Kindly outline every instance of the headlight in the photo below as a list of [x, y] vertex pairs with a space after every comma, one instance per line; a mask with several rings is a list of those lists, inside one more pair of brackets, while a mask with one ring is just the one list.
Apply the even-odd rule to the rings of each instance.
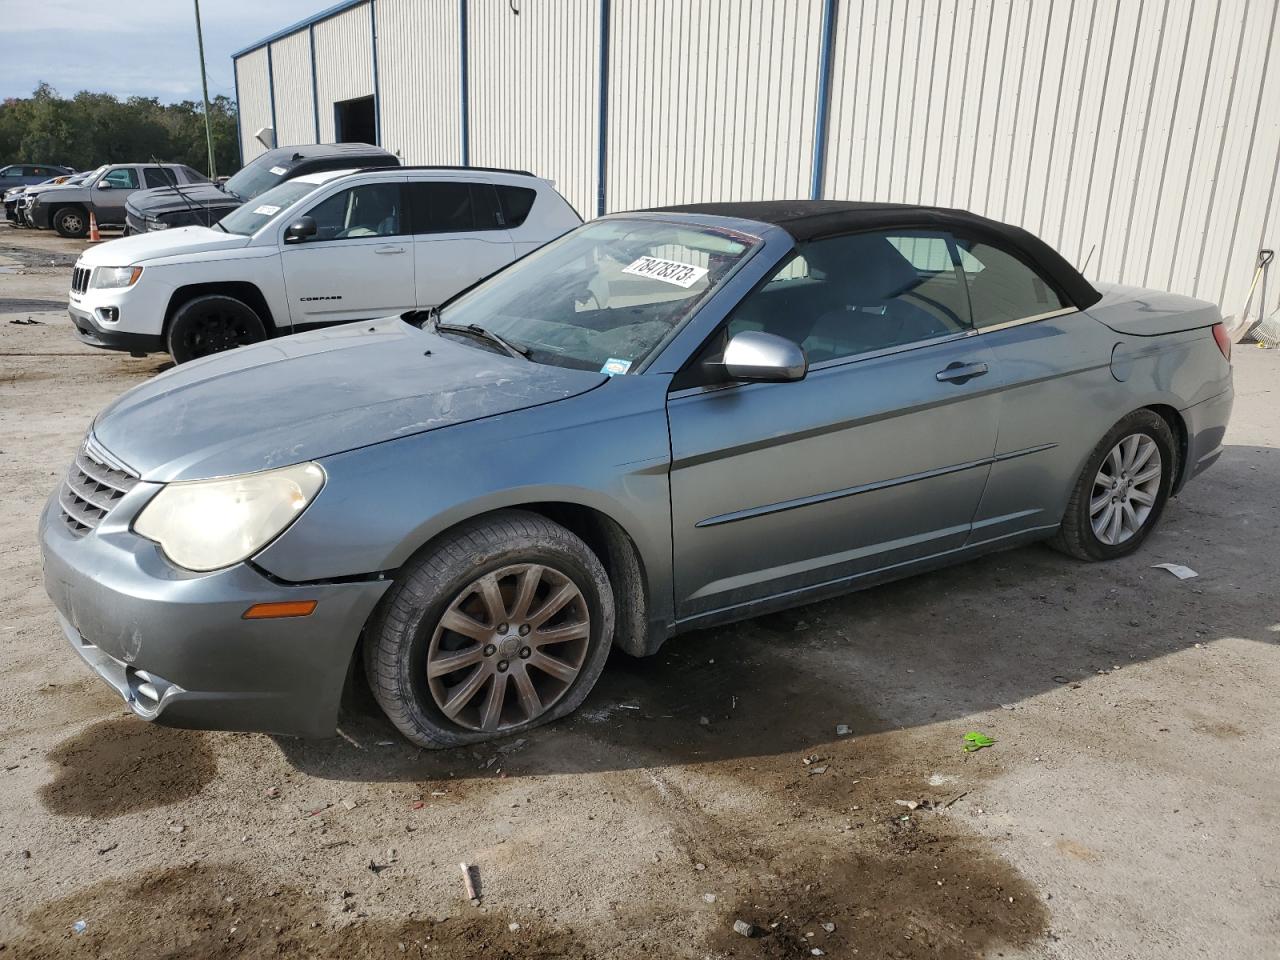
[[172, 225], [160, 219], [152, 218], [146, 218], [147, 229], [153, 231], [167, 229]]
[[93, 271], [90, 287], [98, 289], [110, 289], [130, 287], [137, 281], [143, 271], [141, 266], [127, 266], [125, 267], [97, 267]]
[[164, 487], [143, 509], [132, 526], [135, 532], [158, 543], [168, 558], [178, 565], [192, 571], [209, 571], [229, 566], [253, 555], [286, 530], [316, 496], [325, 482], [325, 473], [315, 462], [217, 480], [172, 483]]

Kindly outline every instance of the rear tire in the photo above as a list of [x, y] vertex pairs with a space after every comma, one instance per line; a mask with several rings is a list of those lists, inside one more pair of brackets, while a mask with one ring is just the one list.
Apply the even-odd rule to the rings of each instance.
[[181, 364], [197, 358], [265, 340], [267, 336], [263, 322], [255, 311], [243, 301], [227, 295], [211, 294], [194, 298], [178, 308], [170, 322], [166, 343], [168, 351], [176, 364]]
[[88, 217], [82, 208], [75, 207], [64, 207], [56, 210], [51, 219], [52, 226], [59, 235], [65, 238], [84, 238], [88, 233]]
[[1059, 530], [1049, 542], [1057, 550], [1086, 561], [1111, 560], [1136, 551], [1157, 524], [1170, 495], [1178, 464], [1176, 444], [1168, 423], [1155, 412], [1145, 409], [1133, 412], [1116, 424], [1099, 442], [1090, 455], [1074, 487]]
[[606, 571], [590, 548], [571, 531], [532, 512], [506, 510], [464, 524], [450, 532], [407, 565], [381, 603], [364, 636], [364, 667], [372, 693], [387, 716], [410, 741], [428, 749], [474, 744], [522, 732], [567, 715], [581, 704], [604, 669], [614, 634], [613, 597]]

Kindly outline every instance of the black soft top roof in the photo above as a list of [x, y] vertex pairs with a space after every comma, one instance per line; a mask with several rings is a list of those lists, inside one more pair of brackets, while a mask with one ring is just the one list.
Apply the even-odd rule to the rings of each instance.
[[1086, 308], [1099, 300], [1102, 296], [1076, 269], [1054, 250], [1028, 231], [962, 210], [920, 205], [859, 201], [809, 200], [781, 200], [776, 201], [722, 202], [667, 206], [645, 211], [698, 214], [740, 219], [773, 224], [783, 229], [799, 242], [883, 228], [906, 227], [944, 229], [996, 240], [1045, 274], [1076, 308]]

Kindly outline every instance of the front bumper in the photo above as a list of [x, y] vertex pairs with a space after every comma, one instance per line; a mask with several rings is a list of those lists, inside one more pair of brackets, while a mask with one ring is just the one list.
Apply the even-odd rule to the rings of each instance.
[[149, 334], [113, 329], [97, 319], [93, 312], [71, 302], [68, 306], [69, 317], [80, 340], [89, 345], [105, 349], [124, 351], [137, 355], [160, 352], [165, 352], [166, 348], [163, 337], [157, 334]]
[[[45, 585], [67, 639], [78, 655], [123, 698], [136, 716], [170, 725], [207, 729], [242, 730], [317, 737], [332, 736], [353, 651], [362, 628], [391, 581], [384, 580], [298, 585], [274, 583], [246, 562], [209, 574], [196, 574], [174, 567], [154, 544], [130, 532], [131, 521], [160, 486], [140, 482], [122, 498], [94, 530], [77, 537], [64, 519], [55, 493], [42, 512], [39, 525]], [[308, 617], [270, 620], [243, 620], [243, 614], [252, 604], [290, 600], [317, 600], [315, 611]]]

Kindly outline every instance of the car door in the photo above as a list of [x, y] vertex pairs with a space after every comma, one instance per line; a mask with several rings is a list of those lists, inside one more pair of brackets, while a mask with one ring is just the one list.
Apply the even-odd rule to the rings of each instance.
[[130, 193], [139, 188], [140, 182], [138, 168], [131, 166], [118, 166], [106, 171], [94, 186], [92, 198], [93, 210], [99, 224], [121, 224], [125, 222], [125, 204]]
[[479, 280], [510, 263], [514, 258], [511, 237], [503, 225], [497, 198], [492, 185], [484, 182], [453, 179], [410, 181], [408, 185], [414, 229], [413, 245], [416, 270], [416, 297], [420, 308], [440, 304]]
[[960, 236], [958, 240], [962, 270], [971, 299], [975, 326], [994, 359], [990, 386], [1001, 395], [1000, 424], [997, 458], [975, 520], [974, 543], [1055, 527], [1085, 456], [1115, 421], [1128, 411], [1111, 409], [1116, 384], [1110, 369], [1111, 350], [1118, 338], [1075, 306], [1042, 272], [995, 239]]
[[[686, 386], [685, 374], [676, 378], [668, 406], [672, 448], [671, 487], [677, 616], [687, 620], [958, 550], [964, 544], [986, 480], [996, 440], [998, 400], [983, 385], [992, 358], [970, 325], [967, 302], [945, 234], [901, 231], [820, 240], [805, 245], [741, 303], [706, 349], [711, 357], [736, 332], [758, 329], [788, 337], [806, 348], [811, 370], [801, 382]], [[919, 243], [934, 251], [927, 269], [915, 268], [899, 248]]]
[[412, 238], [408, 233], [402, 181], [394, 179], [341, 188], [319, 200], [303, 214], [316, 220], [317, 235], [300, 242], [282, 242], [281, 261], [294, 329], [395, 314], [415, 308], [415, 273]]

